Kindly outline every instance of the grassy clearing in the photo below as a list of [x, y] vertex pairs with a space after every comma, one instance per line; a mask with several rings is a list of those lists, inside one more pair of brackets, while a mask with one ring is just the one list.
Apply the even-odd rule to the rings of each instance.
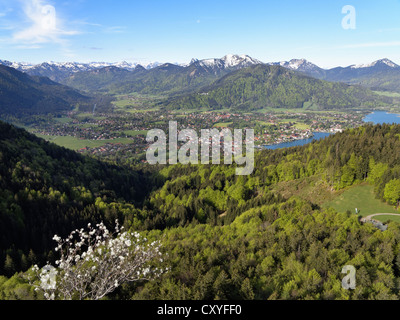
[[56, 121], [62, 124], [65, 124], [73, 122], [73, 119], [72, 119], [68, 117], [63, 117], [59, 118], [55, 118], [55, 122]]
[[296, 129], [301, 130], [310, 130], [311, 127], [309, 125], [302, 123], [296, 123], [295, 126]]
[[256, 120], [258, 121], [254, 121], [258, 124], [264, 126], [273, 126], [273, 124], [265, 121]]
[[311, 102], [305, 102], [303, 105], [303, 109], [308, 110], [310, 110], [315, 111], [320, 110], [319, 106]]
[[310, 128], [310, 126], [304, 123], [300, 122], [297, 121], [299, 121], [298, 119], [288, 118], [286, 119], [280, 119], [279, 122], [280, 123], [282, 124], [295, 123], [294, 127], [297, 129], [302, 130], [309, 130]]
[[[349, 211], [355, 214], [355, 208], [359, 209], [359, 215], [364, 216], [379, 213], [399, 213], [395, 208], [375, 198], [374, 187], [368, 184], [364, 184], [352, 187], [344, 191], [332, 191], [331, 187], [317, 176], [302, 179], [286, 182], [281, 182], [273, 186], [272, 191], [278, 192], [286, 198], [297, 197], [311, 202], [325, 208], [331, 207], [338, 212], [344, 212]], [[385, 222], [389, 220], [400, 222], [400, 217], [390, 216], [378, 216], [375, 219]]]
[[214, 128], [224, 128], [229, 126], [233, 124], [233, 122], [229, 122], [225, 123], [218, 123], [214, 124]]
[[111, 139], [107, 140], [81, 140], [77, 138], [68, 136], [48, 136], [37, 134], [35, 134], [39, 137], [63, 147], [73, 150], [77, 150], [88, 147], [91, 148], [95, 148], [103, 146], [109, 143], [118, 144], [116, 143], [127, 144], [132, 143], [132, 140], [128, 138], [120, 138], [112, 140]]
[[[355, 208], [358, 208], [360, 216], [366, 216], [378, 213], [399, 213], [395, 208], [387, 204], [376, 198], [374, 191], [374, 187], [370, 185], [364, 184], [357, 186], [353, 187], [337, 195], [337, 196], [334, 200], [324, 203], [323, 207], [330, 207], [334, 208], [337, 212], [346, 212], [347, 210], [355, 214]], [[393, 220], [393, 217], [388, 216], [389, 220]]]
[[124, 99], [126, 100], [121, 100], [115, 101], [114, 100], [113, 105], [118, 108], [124, 108], [128, 106], [134, 105], [134, 101], [133, 101], [130, 99]]
[[400, 97], [400, 93], [396, 92], [382, 91], [372, 91], [375, 93], [382, 96], [393, 97]]
[[384, 223], [387, 223], [389, 221], [393, 221], [399, 223], [400, 223], [400, 215], [399, 217], [393, 216], [377, 216], [375, 217], [374, 218], [374, 219], [380, 221]]
[[140, 131], [132, 130], [124, 130], [123, 133], [128, 136], [133, 137], [137, 136], [142, 135], [146, 136], [147, 135], [147, 131], [145, 130]]

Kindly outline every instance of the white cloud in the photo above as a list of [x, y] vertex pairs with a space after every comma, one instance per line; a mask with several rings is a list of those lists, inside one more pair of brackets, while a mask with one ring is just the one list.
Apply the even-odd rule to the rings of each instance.
[[23, 11], [27, 21], [27, 25], [13, 34], [14, 43], [26, 45], [37, 45], [47, 43], [57, 43], [61, 44], [65, 42], [65, 36], [72, 36], [80, 33], [76, 31], [65, 30], [62, 25], [62, 21], [58, 18], [56, 8], [51, 5], [46, 3], [42, 0], [23, 0]]

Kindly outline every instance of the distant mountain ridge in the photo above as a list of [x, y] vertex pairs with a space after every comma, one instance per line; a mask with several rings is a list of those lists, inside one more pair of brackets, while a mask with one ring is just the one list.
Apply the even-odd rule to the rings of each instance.
[[272, 64], [281, 66], [296, 71], [301, 72], [312, 77], [322, 80], [337, 82], [341, 82], [354, 85], [360, 85], [371, 89], [387, 91], [395, 91], [400, 92], [400, 66], [388, 59], [384, 58], [373, 62], [369, 64], [351, 65], [347, 67], [338, 67], [330, 69], [323, 69], [314, 64], [311, 63], [304, 59], [296, 59], [286, 62], [270, 63]]
[[138, 66], [133, 70], [129, 71], [121, 68], [114, 67], [111, 69], [108, 67], [97, 70], [78, 72], [61, 82], [75, 88], [87, 91], [99, 91], [117, 93], [125, 93], [136, 92], [146, 94], [180, 94], [186, 92], [193, 92], [202, 87], [210, 84], [228, 73], [263, 63], [246, 55], [227, 55], [220, 59], [209, 59], [201, 60], [193, 59], [190, 64], [180, 65], [168, 63], [149, 69]]
[[106, 68], [115, 67], [122, 70], [133, 71], [137, 71], [137, 68], [141, 69], [150, 70], [166, 65], [175, 65], [179, 67], [190, 67], [191, 65], [195, 65], [206, 70], [207, 73], [213, 73], [218, 76], [225, 71], [233, 71], [241, 68], [248, 67], [255, 64], [261, 64], [262, 62], [245, 55], [239, 55], [229, 54], [220, 59], [204, 59], [202, 60], [194, 59], [188, 64], [177, 64], [153, 62], [149, 63], [130, 63], [125, 61], [116, 63], [102, 62], [81, 63], [77, 62], [44, 62], [40, 64], [35, 64], [19, 62], [12, 62], [5, 60], [0, 60], [0, 65], [5, 65], [26, 73], [32, 76], [38, 76], [47, 77], [52, 80], [57, 82], [64, 83], [68, 82], [66, 79], [74, 76], [75, 74], [83, 72], [90, 72]]
[[83, 63], [75, 62], [45, 62], [38, 64], [12, 62], [5, 60], [0, 60], [0, 65], [4, 65], [19, 70], [17, 71], [25, 72], [33, 76], [43, 76], [57, 82], [61, 82], [65, 79], [78, 72], [83, 72], [96, 70], [107, 67], [115, 67], [126, 70], [131, 71], [135, 70], [139, 66], [149, 69], [159, 66], [162, 63], [156, 62], [143, 64], [137, 63], [130, 63], [125, 61], [116, 63], [100, 62]]
[[[265, 63], [246, 55], [239, 55], [229, 54], [221, 58], [201, 59], [192, 59], [189, 64], [155, 63], [144, 64], [123, 62], [116, 63], [100, 62], [85, 63], [67, 62], [63, 63], [47, 62], [35, 65], [27, 63], [17, 63], [4, 60], [0, 60], [0, 64], [17, 69], [30, 75], [47, 77], [54, 81], [68, 85], [77, 89], [103, 91], [113, 90], [119, 93], [125, 93], [131, 90], [143, 93], [163, 93], [167, 94], [184, 91], [192, 91], [210, 83], [227, 74], [234, 71], [260, 64], [271, 65], [277, 65], [322, 80], [359, 85], [376, 90], [400, 92], [400, 66], [387, 58], [375, 61], [368, 64], [356, 64], [345, 67], [340, 67], [325, 69], [305, 59], [294, 59], [287, 61]], [[138, 71], [142, 71], [139, 78]], [[145, 71], [149, 71], [145, 77]], [[98, 72], [103, 68], [103, 72]]]

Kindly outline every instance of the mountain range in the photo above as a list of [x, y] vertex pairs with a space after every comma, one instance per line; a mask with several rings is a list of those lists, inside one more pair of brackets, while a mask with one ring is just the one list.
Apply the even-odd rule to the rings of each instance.
[[228, 73], [262, 63], [248, 56], [228, 55], [220, 59], [192, 60], [188, 65], [179, 65], [167, 63], [150, 69], [147, 69], [139, 65], [132, 71], [126, 69], [115, 67], [107, 67], [100, 69], [75, 73], [61, 82], [64, 84], [82, 90], [90, 92], [95, 91], [116, 93], [121, 94], [135, 92], [146, 94], [179, 94], [188, 92], [192, 92], [202, 87], [210, 84]]
[[[162, 70], [169, 66], [181, 67], [181, 70], [192, 70], [195, 74], [188, 73], [190, 78], [199, 74], [208, 74], [212, 78], [221, 76], [229, 72], [255, 65], [264, 63], [262, 62], [247, 55], [235, 55], [229, 54], [224, 57], [219, 59], [192, 59], [190, 63], [186, 64], [173, 64], [169, 63], [163, 64], [158, 62], [142, 64], [136, 63], [130, 63], [125, 61], [117, 63], [99, 62], [84, 63], [70, 62], [61, 63], [53, 62], [45, 62], [40, 64], [22, 63], [0, 60], [0, 65], [9, 66], [33, 76], [44, 76], [49, 78], [54, 81], [72, 85], [73, 87], [75, 81], [79, 82], [82, 76], [75, 77], [76, 74], [87, 73], [94, 75], [102, 74], [93, 71], [101, 70], [106, 67], [105, 71], [114, 70], [114, 75], [119, 70], [132, 71], [143, 70]], [[346, 67], [338, 67], [330, 69], [324, 69], [305, 59], [294, 59], [287, 61], [265, 63], [266, 65], [278, 65], [288, 69], [303, 73], [321, 80], [340, 82], [351, 84], [358, 84], [373, 89], [400, 92], [400, 66], [388, 59], [381, 59], [365, 65], [353, 65]], [[123, 77], [125, 82], [131, 80]], [[98, 88], [98, 84], [94, 84], [94, 87]]]
[[[0, 60], [0, 96], [3, 102], [2, 109], [3, 113], [17, 113], [56, 112], [69, 110], [77, 106], [82, 110], [93, 107], [93, 98], [88, 97], [97, 93], [118, 94], [137, 93], [163, 95], [167, 97], [161, 104], [168, 107], [182, 108], [241, 109], [258, 109], [266, 106], [276, 108], [282, 107], [299, 108], [306, 106], [321, 109], [341, 109], [349, 107], [371, 107], [386, 106], [398, 101], [394, 98], [379, 96], [368, 89], [395, 91], [400, 89], [400, 66], [387, 59], [382, 59], [367, 65], [355, 65], [345, 68], [323, 69], [304, 59], [265, 64], [246, 55], [227, 55], [220, 59], [192, 60], [189, 64], [181, 65], [168, 63], [152, 67], [122, 63], [117, 65], [97, 64], [78, 64], [74, 63], [54, 64], [46, 63], [33, 67], [26, 64], [17, 64]], [[60, 84], [50, 79], [59, 79]], [[110, 104], [104, 100], [102, 104]], [[26, 71], [21, 73], [18, 68]]]
[[100, 62], [83, 63], [73, 62], [46, 62], [39, 64], [12, 62], [5, 60], [0, 60], [0, 65], [4, 65], [18, 70], [22, 72], [25, 72], [33, 76], [42, 76], [47, 77], [54, 81], [60, 82], [77, 72], [86, 72], [108, 67], [115, 67], [129, 71], [133, 71], [136, 67], [141, 66], [147, 69], [152, 69], [162, 64], [157, 62], [144, 64], [134, 63], [129, 63], [125, 61], [116, 63]]
[[391, 91], [400, 92], [400, 66], [388, 59], [383, 59], [375, 61], [369, 64], [353, 65], [346, 67], [338, 67], [330, 69], [323, 69], [312, 63], [304, 59], [292, 59], [294, 60], [275, 63], [271, 63], [274, 65], [278, 65], [296, 71], [301, 72], [318, 79], [328, 81], [341, 82], [354, 85], [359, 85], [376, 90]]

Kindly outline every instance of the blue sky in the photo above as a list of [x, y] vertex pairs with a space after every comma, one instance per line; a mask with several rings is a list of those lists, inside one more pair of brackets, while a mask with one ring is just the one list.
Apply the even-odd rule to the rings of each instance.
[[[120, 61], [139, 62], [153, 61], [186, 63], [193, 59], [217, 58], [229, 53], [246, 54], [265, 62], [288, 60], [294, 58], [305, 58], [325, 68], [370, 62], [387, 57], [400, 65], [400, 0], [344, 0], [281, 0], [277, 1], [255, 0], [240, 1], [232, 0], [205, 0], [199, 1], [183, 0], [74, 0], [0, 0], [0, 59], [38, 63], [45, 61], [75, 61], [82, 62], [99, 61], [116, 62]], [[356, 29], [345, 30], [342, 26], [342, 9], [346, 4], [356, 8]]]

